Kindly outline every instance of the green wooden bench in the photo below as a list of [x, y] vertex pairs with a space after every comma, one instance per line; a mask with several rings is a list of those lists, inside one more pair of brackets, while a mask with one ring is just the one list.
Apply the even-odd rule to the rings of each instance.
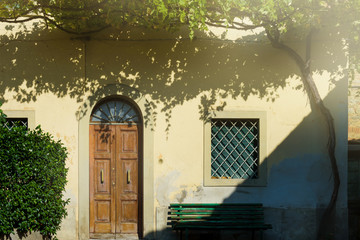
[[247, 230], [252, 231], [252, 239], [254, 239], [255, 231], [260, 231], [260, 237], [262, 240], [263, 234], [263, 230], [271, 229], [272, 225], [264, 223], [264, 210], [262, 204], [257, 203], [251, 204], [236, 203], [232, 204], [227, 203], [215, 204], [192, 204], [189, 203], [185, 204], [170, 204], [169, 209], [168, 223], [172, 228], [174, 230], [180, 230], [180, 235], [182, 240], [182, 232], [185, 231], [186, 240], [188, 240], [189, 230]]

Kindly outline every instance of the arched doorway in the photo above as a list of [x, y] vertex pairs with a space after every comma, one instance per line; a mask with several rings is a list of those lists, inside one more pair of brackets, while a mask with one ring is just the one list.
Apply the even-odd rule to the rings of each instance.
[[120, 238], [124, 235], [141, 235], [142, 211], [142, 173], [142, 150], [141, 142], [142, 136], [141, 132], [142, 120], [140, 113], [135, 104], [124, 98], [107, 98], [97, 104], [90, 115], [89, 134], [89, 199], [89, 229], [91, 238]]

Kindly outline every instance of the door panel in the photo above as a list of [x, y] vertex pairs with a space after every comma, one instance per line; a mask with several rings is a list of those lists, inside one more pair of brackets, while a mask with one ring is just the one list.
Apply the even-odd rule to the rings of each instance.
[[90, 125], [90, 222], [90, 233], [109, 233], [113, 234], [118, 233], [129, 233], [134, 234], [138, 233], [138, 208], [139, 208], [138, 195], [138, 129], [136, 125]]
[[[119, 125], [116, 130], [116, 138], [119, 145], [118, 151], [116, 155], [117, 167], [119, 177], [117, 181], [119, 196], [117, 203], [117, 216], [118, 222], [116, 227], [118, 232], [125, 233], [137, 233], [138, 227], [138, 130], [136, 125], [128, 126], [130, 125]], [[126, 206], [128, 200], [131, 200], [136, 209], [127, 207]], [[132, 216], [131, 218], [123, 217], [125, 216]]]
[[96, 220], [98, 222], [110, 222], [110, 217], [108, 217], [112, 215], [110, 215], [111, 209], [111, 202], [109, 201], [101, 201], [97, 200], [95, 204], [96, 204], [95, 208], [96, 212], [95, 216], [97, 217]]
[[122, 153], [136, 153], [137, 155], [137, 133], [136, 128], [123, 126], [121, 132], [123, 144], [122, 147]]
[[138, 181], [137, 183], [138, 177], [138, 170], [137, 161], [133, 160], [123, 160], [122, 163], [122, 167], [124, 175], [122, 183], [121, 193], [122, 195], [126, 194], [130, 194], [132, 193], [137, 195]]
[[136, 222], [137, 220], [137, 201], [133, 201], [131, 200], [129, 201], [122, 201], [122, 206], [123, 212], [122, 219], [120, 219], [124, 222]]
[[121, 130], [120, 135], [120, 143], [121, 148], [119, 152], [121, 161], [122, 160], [129, 159], [137, 161], [138, 155], [138, 138], [137, 126], [119, 126]]
[[100, 193], [109, 194], [110, 196], [111, 192], [110, 190], [111, 184], [110, 165], [110, 160], [101, 160], [101, 159], [95, 161], [95, 169], [94, 173], [96, 174], [95, 177], [95, 194], [102, 194]]
[[115, 192], [111, 181], [112, 177], [111, 168], [115, 166], [115, 157], [114, 132], [111, 126], [90, 125], [90, 135], [89, 139], [90, 147], [90, 232], [104, 233], [113, 232], [115, 229]]

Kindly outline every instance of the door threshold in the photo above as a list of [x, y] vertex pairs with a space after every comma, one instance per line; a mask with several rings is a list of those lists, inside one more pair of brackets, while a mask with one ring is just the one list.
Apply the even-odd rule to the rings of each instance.
[[104, 234], [94, 233], [90, 233], [90, 239], [99, 240], [138, 240], [140, 239], [138, 235], [139, 234]]

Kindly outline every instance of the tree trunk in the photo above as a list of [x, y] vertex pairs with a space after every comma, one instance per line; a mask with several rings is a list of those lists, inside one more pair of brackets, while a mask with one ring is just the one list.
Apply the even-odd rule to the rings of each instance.
[[328, 108], [324, 104], [320, 96], [310, 70], [310, 62], [311, 42], [312, 30], [308, 35], [306, 43], [306, 61], [304, 61], [300, 55], [292, 48], [280, 42], [276, 31], [274, 37], [267, 29], [266, 33], [273, 47], [285, 51], [296, 63], [300, 70], [303, 83], [306, 91], [311, 103], [320, 113], [323, 117], [326, 124], [328, 135], [328, 139], [327, 148], [333, 176], [333, 191], [329, 202], [323, 214], [319, 225], [317, 237], [318, 240], [323, 240], [328, 238], [329, 236], [331, 228], [331, 223], [332, 217], [335, 212], [336, 203], [340, 184], [340, 178], [335, 154], [336, 140], [336, 136], [333, 118]]

